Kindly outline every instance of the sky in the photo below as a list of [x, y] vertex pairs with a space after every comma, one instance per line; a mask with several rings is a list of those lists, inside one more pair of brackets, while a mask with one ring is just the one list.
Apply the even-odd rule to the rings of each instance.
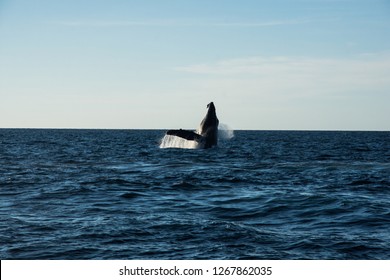
[[390, 130], [390, 0], [384, 0], [166, 0], [33, 0], [0, 0], [0, 128], [63, 128], [144, 129], [197, 128], [207, 110], [205, 105], [214, 101], [220, 122], [231, 129], [284, 130]]

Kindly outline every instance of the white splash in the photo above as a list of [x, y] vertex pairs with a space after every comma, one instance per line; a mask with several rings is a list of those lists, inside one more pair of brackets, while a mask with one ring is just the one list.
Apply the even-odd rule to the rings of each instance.
[[218, 134], [218, 138], [221, 140], [229, 140], [233, 138], [234, 136], [234, 130], [226, 124], [220, 123], [219, 125]]
[[[169, 135], [165, 135], [161, 140], [161, 142], [159, 146], [161, 148], [171, 148], [192, 149], [198, 149], [202, 147], [202, 144], [195, 141], [190, 141], [177, 136]], [[229, 140], [233, 138], [234, 136], [234, 130], [231, 128], [226, 124], [219, 124], [218, 135], [219, 140]], [[199, 134], [199, 129], [195, 132]]]
[[163, 148], [174, 148], [191, 149], [195, 149], [199, 148], [199, 143], [198, 143], [195, 141], [191, 141], [184, 139], [183, 138], [171, 135], [165, 135], [161, 140], [160, 146], [158, 147]]

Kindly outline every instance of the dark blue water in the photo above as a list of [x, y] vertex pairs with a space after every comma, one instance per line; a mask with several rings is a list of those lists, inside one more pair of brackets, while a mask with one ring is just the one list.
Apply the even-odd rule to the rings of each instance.
[[235, 137], [228, 141], [221, 141], [219, 147], [207, 150], [159, 149], [159, 143], [165, 131], [141, 130], [19, 130], [0, 129], [0, 259], [390, 259], [390, 132], [304, 132], [282, 131], [235, 131]]

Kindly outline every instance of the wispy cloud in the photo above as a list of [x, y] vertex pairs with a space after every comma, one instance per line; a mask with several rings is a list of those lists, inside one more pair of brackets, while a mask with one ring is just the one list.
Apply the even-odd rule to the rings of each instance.
[[234, 112], [226, 122], [234, 125], [234, 121], [250, 122], [253, 126], [260, 125], [267, 129], [284, 129], [290, 127], [297, 129], [365, 129], [370, 128], [379, 130], [388, 129], [389, 112], [386, 105], [390, 103], [390, 54], [370, 54], [357, 55], [352, 58], [323, 58], [282, 56], [278, 57], [250, 57], [222, 60], [211, 63], [197, 64], [179, 67], [174, 70], [188, 73], [187, 84], [191, 85], [193, 94], [204, 99], [215, 99], [221, 107], [228, 108]]
[[292, 96], [335, 95], [366, 91], [370, 94], [378, 91], [384, 92], [390, 90], [390, 54], [381, 54], [368, 56], [364, 54], [350, 59], [295, 57], [252, 57], [224, 60], [213, 63], [189, 65], [175, 68], [175, 70], [195, 74], [198, 79], [204, 79], [204, 83], [215, 90], [225, 87], [227, 91], [246, 92], [276, 94], [288, 95]]
[[269, 27], [273, 26], [290, 25], [306, 24], [311, 22], [311, 20], [305, 19], [295, 19], [293, 20], [283, 20], [261, 21], [255, 21], [227, 22], [207, 22], [202, 24], [206, 26], [225, 27]]
[[168, 20], [160, 20], [138, 21], [115, 21], [93, 20], [65, 20], [63, 21], [56, 21], [50, 22], [53, 24], [72, 27], [126, 27], [149, 26], [170, 26], [176, 24], [172, 21]]
[[187, 27], [242, 27], [255, 28], [289, 25], [306, 24], [312, 22], [312, 20], [306, 19], [277, 20], [265, 21], [223, 21], [203, 19], [194, 19], [190, 20], [176, 19], [151, 19], [149, 20], [138, 20], [130, 21], [126, 20], [122, 21], [100, 20], [71, 20], [53, 21], [49, 23], [63, 26], [76, 27], [116, 27]]

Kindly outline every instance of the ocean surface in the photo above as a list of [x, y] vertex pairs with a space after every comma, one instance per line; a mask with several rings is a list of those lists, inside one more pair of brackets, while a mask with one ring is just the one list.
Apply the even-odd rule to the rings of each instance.
[[390, 259], [390, 132], [236, 131], [220, 141], [218, 147], [206, 150], [196, 149], [159, 148], [166, 131], [160, 130], [90, 130], [0, 129], [0, 259]]

